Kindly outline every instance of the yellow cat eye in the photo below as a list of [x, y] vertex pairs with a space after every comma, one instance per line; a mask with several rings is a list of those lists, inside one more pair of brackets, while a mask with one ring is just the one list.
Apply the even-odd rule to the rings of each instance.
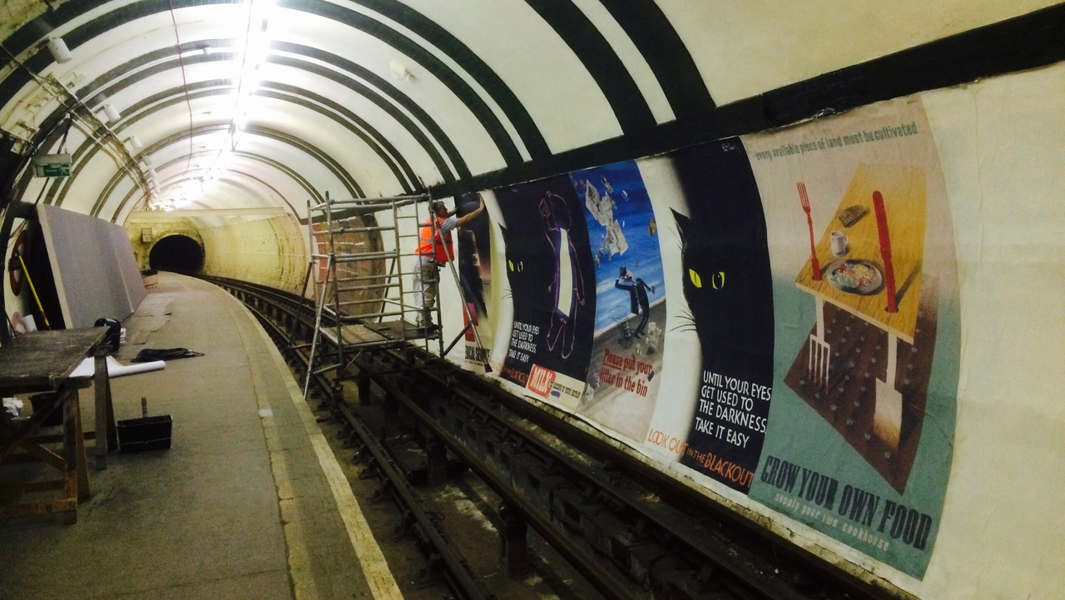
[[693, 269], [689, 269], [689, 277], [693, 285], [697, 288], [701, 288], [702, 284], [700, 275]]
[[712, 278], [711, 283], [713, 289], [722, 289], [725, 284], [725, 272], [722, 271], [714, 274]]
[[510, 271], [514, 271], [514, 264], [512, 261], [508, 260], [508, 264], [509, 268]]

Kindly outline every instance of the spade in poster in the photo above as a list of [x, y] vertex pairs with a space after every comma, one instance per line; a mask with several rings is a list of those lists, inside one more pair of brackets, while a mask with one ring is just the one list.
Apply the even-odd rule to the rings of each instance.
[[583, 208], [594, 263], [596, 308], [594, 340], [585, 392], [576, 413], [637, 441], [645, 436], [654, 408], [661, 377], [655, 378], [662, 370], [662, 345], [666, 312], [663, 270], [654, 212], [635, 160], [575, 172], [570, 175], [573, 187]]
[[495, 190], [495, 198], [506, 224], [502, 229], [513, 308], [513, 321], [510, 344], [501, 373], [504, 378], [519, 384], [534, 396], [553, 401], [568, 409], [576, 408], [584, 390], [584, 381], [588, 368], [595, 322], [595, 273], [584, 216], [584, 198], [578, 199], [569, 177], [561, 176], [512, 187]]
[[959, 348], [957, 273], [949, 208], [935, 145], [920, 100], [910, 97], [787, 130], [744, 138], [766, 207], [773, 260], [774, 292], [779, 314], [788, 314], [787, 326], [777, 326], [776, 380], [764, 453], [749, 496], [910, 575], [921, 578], [931, 556], [951, 463]]
[[683, 293], [689, 309], [687, 326], [696, 329], [702, 356], [698, 397], [681, 463], [743, 493], [749, 490], [762, 448], [773, 386], [774, 311], [765, 219], [759, 193], [744, 147], [736, 138], [679, 151], [670, 157], [687, 205], [687, 215], [674, 211], [681, 247]]

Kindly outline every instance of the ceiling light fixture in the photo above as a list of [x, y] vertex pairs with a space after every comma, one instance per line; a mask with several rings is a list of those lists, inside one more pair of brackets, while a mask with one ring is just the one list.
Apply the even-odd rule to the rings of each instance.
[[64, 40], [60, 37], [53, 38], [48, 38], [47, 45], [48, 49], [57, 63], [61, 64], [69, 62], [73, 58]]
[[144, 146], [136, 135], [131, 135], [127, 140], [134, 149], [140, 149]]
[[111, 104], [104, 104], [102, 108], [104, 113], [108, 117], [109, 124], [115, 123], [121, 119], [121, 115], [117, 109]]

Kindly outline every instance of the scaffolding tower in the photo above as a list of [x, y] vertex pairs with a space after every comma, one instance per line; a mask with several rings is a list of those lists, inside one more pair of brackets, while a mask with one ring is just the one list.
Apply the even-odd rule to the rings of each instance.
[[[412, 282], [420, 226], [419, 203], [429, 206], [426, 194], [367, 199], [331, 199], [327, 191], [324, 201], [316, 205], [308, 204], [308, 228], [311, 247], [308, 279], [313, 273], [317, 299], [308, 373], [303, 389], [305, 396], [312, 376], [334, 370], [342, 378], [360, 353], [390, 349], [408, 349], [415, 343], [428, 352], [434, 343], [439, 357], [444, 355], [441, 331], [418, 327], [407, 320], [421, 312], [420, 297]], [[440, 301], [433, 306], [434, 323], [440, 324]], [[440, 286], [438, 281], [423, 283]]]

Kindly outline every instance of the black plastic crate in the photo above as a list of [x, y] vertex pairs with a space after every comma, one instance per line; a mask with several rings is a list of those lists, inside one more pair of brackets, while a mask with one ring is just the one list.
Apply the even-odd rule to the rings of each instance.
[[153, 450], [169, 449], [171, 445], [173, 419], [170, 415], [136, 418], [116, 422], [120, 453], [126, 453]]

